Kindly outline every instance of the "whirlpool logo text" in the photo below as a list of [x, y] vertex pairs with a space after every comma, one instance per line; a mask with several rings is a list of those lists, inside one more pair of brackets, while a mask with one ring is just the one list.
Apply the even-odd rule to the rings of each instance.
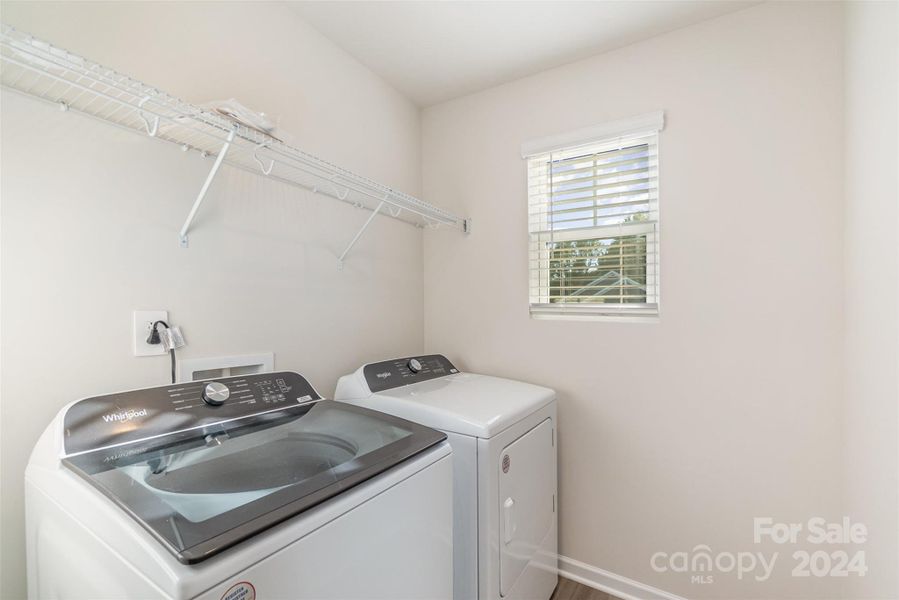
[[115, 413], [110, 413], [102, 416], [105, 423], [126, 422], [137, 418], [144, 417], [148, 415], [147, 409], [144, 408], [140, 409], [131, 409]]

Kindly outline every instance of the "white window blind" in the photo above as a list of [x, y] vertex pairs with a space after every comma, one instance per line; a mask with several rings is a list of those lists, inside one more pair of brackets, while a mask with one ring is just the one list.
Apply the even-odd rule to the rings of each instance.
[[659, 287], [658, 132], [662, 124], [660, 114], [658, 125], [587, 143], [544, 151], [528, 156], [529, 280], [530, 308], [532, 315], [654, 315], [658, 313]]

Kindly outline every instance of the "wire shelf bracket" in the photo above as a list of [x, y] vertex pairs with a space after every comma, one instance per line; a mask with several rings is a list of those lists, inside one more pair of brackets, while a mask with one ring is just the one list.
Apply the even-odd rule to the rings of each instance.
[[344, 259], [363, 234], [368, 227], [384, 206], [386, 199], [380, 202], [364, 223], [359, 231], [355, 235], [341, 254], [338, 259], [338, 269], [342, 270], [344, 265]]
[[469, 233], [472, 222], [436, 206], [352, 172], [297, 148], [265, 132], [233, 121], [216, 112], [188, 103], [135, 79], [93, 62], [4, 24], [0, 24], [0, 84], [4, 89], [51, 103], [63, 112], [75, 112], [151, 139], [174, 144], [186, 152], [194, 151], [205, 157], [216, 158], [178, 234], [179, 245], [188, 247], [188, 234], [222, 164], [332, 198], [373, 212], [337, 259], [341, 266], [350, 252], [376, 216], [381, 215], [423, 228], [445, 227]]
[[187, 248], [189, 244], [188, 236], [188, 232], [193, 221], [202, 203], [205, 198], [210, 186], [227, 154], [236, 132], [236, 130], [232, 129], [217, 156], [212, 167], [205, 180], [179, 233], [179, 242], [182, 248]]

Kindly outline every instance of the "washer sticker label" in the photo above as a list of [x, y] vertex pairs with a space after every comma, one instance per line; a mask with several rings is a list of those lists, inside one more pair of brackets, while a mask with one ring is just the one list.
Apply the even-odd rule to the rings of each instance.
[[228, 589], [222, 596], [221, 600], [255, 600], [256, 596], [256, 591], [254, 586], [249, 582], [239, 582]]

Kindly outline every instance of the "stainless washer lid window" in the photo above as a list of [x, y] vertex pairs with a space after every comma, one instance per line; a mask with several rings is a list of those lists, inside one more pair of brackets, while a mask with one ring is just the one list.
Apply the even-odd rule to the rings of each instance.
[[442, 433], [389, 415], [333, 401], [315, 400], [307, 403], [211, 423], [205, 413], [202, 427], [190, 428], [66, 456], [62, 460], [66, 466], [78, 473], [132, 516], [185, 564], [196, 563], [382, 472], [446, 438]]

